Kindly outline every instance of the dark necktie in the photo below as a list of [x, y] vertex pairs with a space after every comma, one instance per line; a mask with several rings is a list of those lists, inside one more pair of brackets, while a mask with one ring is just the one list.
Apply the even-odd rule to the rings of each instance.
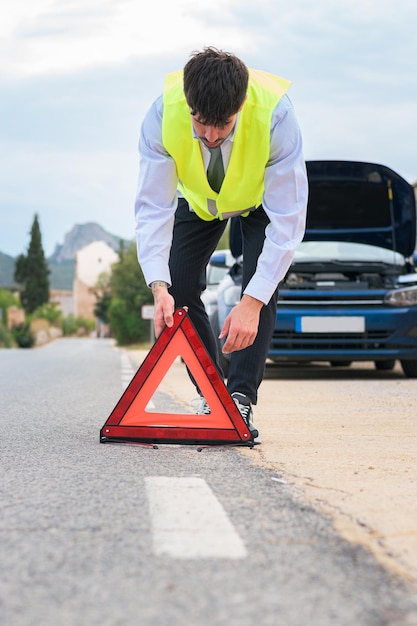
[[207, 171], [207, 178], [210, 185], [212, 189], [218, 193], [220, 190], [225, 174], [224, 170], [222, 157], [221, 150], [220, 146], [210, 149], [211, 156]]

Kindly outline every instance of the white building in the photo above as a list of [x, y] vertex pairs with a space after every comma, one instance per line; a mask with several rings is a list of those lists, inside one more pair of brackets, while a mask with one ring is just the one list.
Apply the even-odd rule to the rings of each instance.
[[109, 245], [102, 241], [95, 241], [81, 249], [76, 254], [75, 274], [73, 286], [74, 311], [75, 317], [83, 317], [89, 319], [95, 319], [94, 308], [96, 303], [97, 283], [100, 274], [105, 273], [111, 274], [112, 265], [119, 260], [119, 256]]

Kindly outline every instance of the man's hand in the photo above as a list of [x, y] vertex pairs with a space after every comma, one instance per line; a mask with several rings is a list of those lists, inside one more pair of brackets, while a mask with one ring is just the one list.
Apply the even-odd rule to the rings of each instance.
[[222, 349], [223, 354], [228, 354], [238, 350], [241, 350], [253, 344], [258, 331], [260, 311], [263, 305], [262, 302], [248, 295], [243, 295], [241, 301], [234, 307], [226, 318], [222, 329], [219, 336], [220, 339], [227, 337]]
[[160, 285], [156, 286], [152, 286], [152, 291], [154, 298], [154, 324], [155, 336], [158, 338], [165, 326], [172, 327], [175, 304], [173, 297], [169, 294], [167, 286]]

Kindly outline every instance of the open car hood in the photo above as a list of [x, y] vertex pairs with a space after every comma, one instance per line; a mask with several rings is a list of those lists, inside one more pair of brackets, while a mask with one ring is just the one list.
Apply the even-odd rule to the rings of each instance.
[[416, 204], [413, 187], [395, 172], [386, 166], [370, 163], [346, 161], [307, 161], [307, 170], [309, 182], [309, 195], [305, 241], [342, 241], [363, 243], [389, 249], [408, 257], [414, 252], [416, 241]]

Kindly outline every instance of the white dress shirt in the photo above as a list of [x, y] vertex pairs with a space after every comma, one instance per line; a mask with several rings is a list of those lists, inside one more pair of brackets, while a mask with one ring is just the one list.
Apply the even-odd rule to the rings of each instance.
[[[265, 170], [264, 194], [262, 205], [270, 220], [262, 252], [259, 257], [256, 272], [243, 292], [267, 304], [292, 262], [295, 250], [304, 235], [308, 189], [306, 169], [302, 151], [302, 138], [290, 99], [285, 95], [274, 110], [271, 123], [270, 157]], [[175, 163], [162, 144], [162, 122], [163, 102], [162, 96], [153, 103], [142, 123], [139, 145], [140, 167], [135, 209], [138, 257], [147, 285], [156, 280], [163, 280], [171, 284], [168, 264], [178, 193], [177, 189], [178, 179]], [[233, 146], [234, 132], [221, 144], [224, 167], [226, 172]], [[206, 169], [210, 158], [209, 150], [200, 142], [204, 162]]]

